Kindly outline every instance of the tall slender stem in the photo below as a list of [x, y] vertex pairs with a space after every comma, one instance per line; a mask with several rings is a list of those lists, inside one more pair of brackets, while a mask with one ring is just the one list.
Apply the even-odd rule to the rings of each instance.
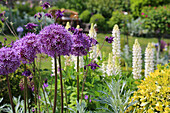
[[56, 53], [54, 57], [55, 69], [55, 89], [54, 102], [53, 113], [56, 113], [56, 109], [57, 97], [57, 64]]
[[8, 90], [10, 101], [12, 108], [13, 113], [15, 113], [14, 104], [13, 105], [12, 95], [10, 87], [10, 83], [8, 77], [8, 75], [6, 75], [7, 84], [8, 86]]
[[45, 101], [46, 105], [47, 113], [49, 113], [47, 101], [45, 94], [45, 92], [43, 88], [43, 84], [41, 84], [42, 88], [43, 94]]
[[[33, 74], [34, 87], [35, 99], [34, 97], [35, 101], [35, 106], [37, 106], [37, 87], [36, 82], [36, 78], [35, 65], [35, 60], [34, 60], [33, 64], [33, 68], [34, 76]], [[36, 110], [36, 113], [37, 113], [37, 107], [36, 108], [35, 112]]]
[[[27, 102], [26, 93], [27, 82], [26, 84], [27, 79], [25, 75], [24, 78], [24, 113], [28, 112], [27, 111], [27, 110], [26, 100]], [[26, 71], [26, 64], [24, 64], [24, 71]]]
[[77, 56], [77, 100], [79, 104], [79, 56]]
[[63, 104], [63, 87], [62, 80], [62, 76], [61, 63], [61, 57], [59, 55], [59, 65], [60, 75], [60, 79], [61, 91], [61, 113], [63, 113], [63, 107], [64, 109]]
[[26, 98], [27, 102], [28, 112], [30, 113], [29, 102], [28, 96], [28, 92], [27, 81], [27, 76], [25, 80], [26, 80]]

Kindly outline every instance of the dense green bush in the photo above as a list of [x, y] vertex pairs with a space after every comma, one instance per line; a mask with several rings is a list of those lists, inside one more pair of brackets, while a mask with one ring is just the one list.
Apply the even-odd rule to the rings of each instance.
[[105, 26], [105, 18], [100, 14], [97, 14], [93, 15], [90, 19], [90, 23], [92, 23], [97, 24], [97, 28], [101, 30], [104, 30]]
[[116, 10], [118, 11], [114, 11], [112, 12], [112, 16], [109, 20], [108, 22], [107, 20], [107, 23], [110, 29], [113, 29], [113, 27], [116, 23], [121, 29], [124, 25], [125, 24], [127, 24], [127, 22], [130, 22], [132, 18], [132, 15], [130, 14], [125, 15], [123, 12]]
[[150, 0], [130, 0], [131, 6], [130, 5], [131, 9], [131, 13], [132, 12], [134, 17], [136, 17], [140, 16], [142, 9], [144, 6], [157, 6], [170, 3], [170, 1], [168, 0], [154, 0], [156, 1]]
[[156, 8], [157, 7], [147, 7], [143, 8], [141, 15], [141, 17], [145, 19], [145, 28], [149, 29], [149, 31], [151, 31], [154, 35], [155, 33], [158, 34], [170, 33], [169, 29], [170, 21], [170, 9], [167, 7], [170, 7], [170, 5], [165, 5], [167, 6], [160, 6]]
[[82, 12], [80, 16], [80, 17], [82, 21], [87, 23], [91, 20], [90, 19], [91, 14], [89, 10], [86, 10]]

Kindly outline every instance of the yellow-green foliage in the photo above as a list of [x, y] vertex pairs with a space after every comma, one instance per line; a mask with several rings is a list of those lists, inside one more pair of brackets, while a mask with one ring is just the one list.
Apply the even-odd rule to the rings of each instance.
[[170, 64], [166, 64], [165, 66], [158, 65], [158, 69], [154, 71], [156, 72], [150, 73], [150, 76], [146, 77], [144, 81], [143, 79], [142, 82], [138, 87], [138, 90], [135, 92], [131, 98], [131, 100], [133, 99], [138, 101], [137, 103], [130, 107], [127, 112], [128, 112], [133, 109], [136, 109], [136, 112], [139, 113], [146, 113], [144, 112], [151, 113], [155, 113], [153, 112], [160, 113], [170, 113]]

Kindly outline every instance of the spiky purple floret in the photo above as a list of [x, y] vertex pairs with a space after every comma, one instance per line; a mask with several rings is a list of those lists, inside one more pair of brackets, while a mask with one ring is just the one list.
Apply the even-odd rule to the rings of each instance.
[[44, 8], [42, 9], [48, 9], [50, 7], [50, 3], [46, 2], [42, 5], [40, 5]]
[[60, 18], [65, 15], [63, 14], [64, 12], [65, 11], [57, 10], [55, 14], [56, 15], [56, 19]]
[[29, 24], [25, 25], [26, 29], [28, 29], [32, 30], [39, 25], [32, 23], [27, 23]]
[[51, 24], [51, 25], [44, 27], [45, 28], [41, 30], [38, 36], [38, 42], [41, 46], [41, 52], [42, 52], [49, 55], [50, 56], [54, 57], [56, 52], [56, 56], [65, 55], [69, 55], [71, 50], [72, 42], [72, 36], [68, 30], [67, 29], [66, 30], [64, 26], [56, 24]]
[[83, 33], [82, 32], [81, 30], [76, 29], [73, 35], [73, 43], [71, 53], [72, 55], [79, 56], [87, 55], [87, 53], [89, 52], [91, 45], [92, 47], [92, 41], [91, 43], [90, 37]]
[[86, 66], [90, 66], [92, 70], [94, 70], [98, 67], [100, 67], [97, 63], [93, 62], [95, 63], [91, 63]]
[[15, 72], [20, 65], [20, 60], [19, 62], [18, 55], [17, 56], [16, 51], [12, 48], [8, 48], [4, 47], [0, 49], [0, 75], [9, 75], [7, 74]]
[[18, 54], [20, 62], [21, 60], [23, 64], [24, 62], [24, 64], [33, 62], [35, 57], [36, 57], [36, 54], [40, 52], [39, 49], [39, 47], [37, 41], [37, 35], [33, 33], [27, 33], [22, 39], [18, 40], [15, 42], [14, 43], [12, 47], [15, 49]]
[[50, 18], [54, 17], [52, 16], [51, 13], [47, 13], [44, 15]]

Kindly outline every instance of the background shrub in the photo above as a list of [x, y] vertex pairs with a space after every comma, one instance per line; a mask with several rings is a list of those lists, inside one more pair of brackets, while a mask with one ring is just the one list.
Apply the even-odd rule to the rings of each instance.
[[97, 24], [97, 28], [101, 30], [104, 30], [105, 24], [105, 18], [100, 14], [97, 14], [93, 15], [90, 19], [90, 23], [92, 23]]
[[167, 6], [160, 6], [156, 8], [157, 7], [147, 7], [143, 8], [141, 15], [142, 18], [145, 19], [145, 28], [149, 29], [149, 31], [151, 31], [154, 35], [155, 33], [158, 34], [170, 33], [169, 24], [170, 26], [170, 9], [167, 7], [170, 7], [170, 5], [165, 5]]
[[90, 19], [91, 14], [89, 10], [87, 10], [83, 11], [80, 15], [80, 17], [82, 21], [87, 23], [91, 20]]
[[150, 76], [146, 77], [144, 81], [143, 79], [142, 82], [138, 87], [138, 89], [131, 98], [131, 100], [133, 99], [139, 101], [134, 106], [129, 109], [130, 110], [135, 108], [136, 110], [136, 112], [150, 112], [148, 113], [157, 112], [164, 112], [169, 113], [170, 111], [170, 107], [169, 109], [170, 101], [169, 103], [170, 96], [169, 94], [170, 90], [169, 85], [170, 87], [170, 64], [163, 66], [158, 65], [158, 69], [154, 71], [156, 72], [150, 73]]

